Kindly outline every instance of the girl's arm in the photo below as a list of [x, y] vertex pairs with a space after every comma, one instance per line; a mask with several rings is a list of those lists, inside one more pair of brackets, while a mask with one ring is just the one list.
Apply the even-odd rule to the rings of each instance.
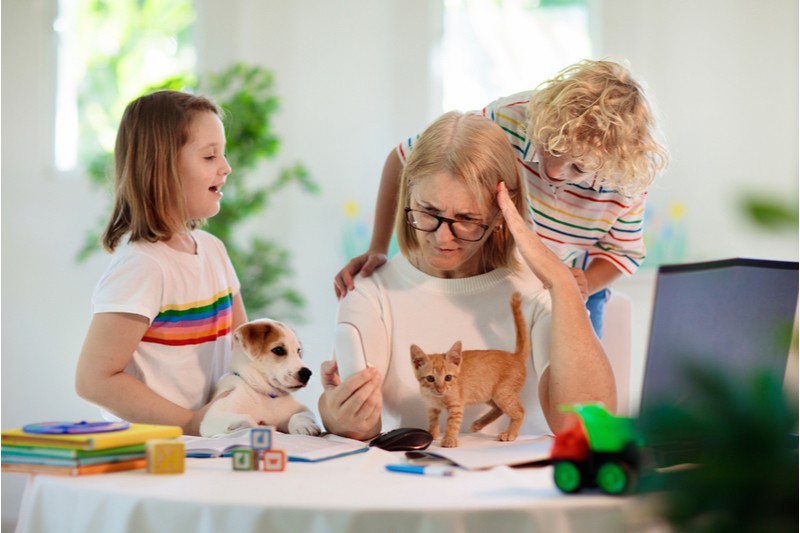
[[241, 291], [233, 296], [232, 305], [232, 321], [231, 332], [235, 331], [238, 327], [248, 321], [246, 312], [241, 295]]
[[93, 316], [79, 359], [76, 374], [76, 392], [80, 397], [105, 409], [116, 416], [131, 422], [172, 425], [180, 426], [185, 434], [198, 435], [200, 423], [209, 405], [195, 411], [184, 408], [162, 397], [136, 378], [124, 372], [133, 355], [135, 349], [149, 327], [149, 319], [140, 315], [125, 313], [98, 313]]
[[582, 299], [578, 285], [570, 271], [541, 241], [535, 232], [531, 231], [516, 210], [508, 195], [505, 185], [501, 183], [498, 187], [498, 202], [524, 260], [550, 293], [552, 303], [551, 338], [549, 365], [540, 378], [539, 395], [543, 411], [550, 427], [554, 432], [563, 427], [565, 415], [559, 408], [566, 404], [593, 402], [601, 402], [611, 411], [616, 410], [616, 387], [612, 369], [604, 350], [593, 330]]
[[394, 228], [394, 220], [396, 213], [400, 181], [403, 165], [396, 151], [392, 150], [387, 157], [383, 168], [376, 205], [370, 246], [367, 252], [354, 258], [336, 275], [334, 280], [336, 297], [340, 299], [353, 289], [353, 277], [360, 272], [364, 276], [368, 276], [377, 268], [385, 263]]

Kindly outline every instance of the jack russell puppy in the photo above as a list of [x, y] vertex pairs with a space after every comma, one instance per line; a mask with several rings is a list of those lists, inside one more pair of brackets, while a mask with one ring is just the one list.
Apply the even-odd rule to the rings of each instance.
[[266, 319], [258, 319], [243, 324], [234, 331], [234, 348], [231, 360], [231, 372], [222, 377], [217, 384], [214, 397], [229, 393], [212, 403], [201, 422], [200, 429], [201, 436], [208, 437], [231, 432], [238, 429], [259, 426], [273, 426], [279, 431], [286, 433], [317, 435], [321, 432], [312, 412], [290, 394], [295, 391], [307, 386], [312, 371], [302, 362], [302, 345], [294, 332], [282, 322]]

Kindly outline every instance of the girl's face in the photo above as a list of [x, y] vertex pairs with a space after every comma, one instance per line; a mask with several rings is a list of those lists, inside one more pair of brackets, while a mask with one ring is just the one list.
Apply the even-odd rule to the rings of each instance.
[[178, 151], [178, 171], [183, 187], [190, 220], [210, 218], [219, 212], [221, 199], [223, 195], [221, 190], [231, 169], [226, 160], [224, 127], [218, 116], [211, 111], [195, 113], [189, 127], [189, 140]]
[[542, 179], [553, 185], [559, 185], [565, 183], [581, 183], [590, 179], [594, 176], [594, 172], [585, 170], [580, 161], [566, 156], [556, 156], [544, 150], [539, 150], [539, 169]]
[[410, 191], [409, 205], [412, 209], [455, 220], [491, 225], [479, 241], [472, 242], [456, 239], [447, 222], [442, 222], [435, 231], [427, 232], [416, 230], [417, 239], [419, 243], [419, 269], [429, 275], [442, 278], [462, 278], [484, 273], [480, 250], [498, 223], [496, 213], [490, 213], [485, 210], [464, 183], [447, 173], [439, 173], [417, 182]]

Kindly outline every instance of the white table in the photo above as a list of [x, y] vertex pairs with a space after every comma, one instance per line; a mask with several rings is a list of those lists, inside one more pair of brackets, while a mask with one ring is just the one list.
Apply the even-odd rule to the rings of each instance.
[[459, 471], [450, 478], [387, 472], [384, 465], [403, 462], [403, 454], [371, 449], [367, 452], [319, 463], [288, 463], [285, 472], [233, 472], [230, 459], [188, 459], [184, 475], [152, 475], [142, 470], [72, 478], [38, 475], [30, 478], [23, 501], [17, 533], [99, 532], [108, 533], [186, 532], [241, 533], [261, 531], [294, 533], [311, 532], [466, 532], [487, 533], [587, 531], [624, 531], [636, 500], [591, 493], [584, 495], [562, 495], [553, 484], [551, 467], [516, 469], [502, 467], [481, 471]]

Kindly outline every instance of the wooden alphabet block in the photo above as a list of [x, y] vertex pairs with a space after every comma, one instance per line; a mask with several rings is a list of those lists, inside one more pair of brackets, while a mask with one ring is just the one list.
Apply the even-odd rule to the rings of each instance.
[[283, 450], [276, 449], [261, 451], [262, 468], [263, 471], [284, 471], [286, 464], [286, 456]]
[[251, 429], [251, 447], [255, 450], [259, 451], [270, 450], [272, 447], [274, 427], [255, 427]]
[[174, 439], [154, 439], [146, 441], [147, 472], [157, 474], [182, 474], [185, 470], [185, 445], [182, 441]]
[[259, 459], [258, 452], [248, 447], [239, 447], [233, 449], [231, 453], [233, 470], [238, 471], [251, 471], [259, 469]]

